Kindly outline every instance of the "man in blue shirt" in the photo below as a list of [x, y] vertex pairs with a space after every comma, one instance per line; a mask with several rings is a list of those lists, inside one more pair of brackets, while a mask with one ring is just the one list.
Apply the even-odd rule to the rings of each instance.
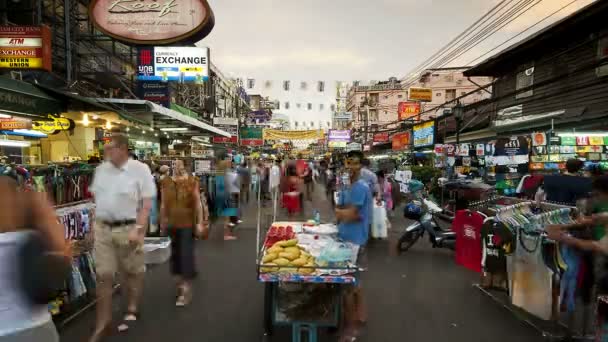
[[[352, 151], [347, 154], [345, 166], [350, 175], [350, 189], [343, 190], [340, 195], [338, 206], [335, 212], [338, 223], [339, 237], [343, 240], [359, 245], [358, 263], [364, 259], [364, 248], [367, 243], [368, 238], [371, 213], [373, 201], [371, 191], [366, 181], [361, 178], [361, 172], [363, 157], [362, 151]], [[360, 285], [345, 292], [344, 304], [345, 324], [344, 338], [347, 340], [357, 337], [359, 328], [365, 323], [365, 310], [363, 302], [363, 295]]]

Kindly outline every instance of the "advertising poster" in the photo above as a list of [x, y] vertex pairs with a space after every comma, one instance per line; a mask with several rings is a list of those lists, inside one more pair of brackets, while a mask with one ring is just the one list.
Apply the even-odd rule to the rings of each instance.
[[513, 136], [515, 137], [497, 139], [495, 147], [495, 156], [503, 156], [524, 155], [528, 155], [529, 151], [528, 145], [528, 141], [525, 137], [521, 136]]
[[406, 132], [397, 133], [393, 135], [392, 140], [392, 150], [398, 151], [401, 150], [405, 150], [409, 148], [411, 144], [411, 135], [410, 131], [406, 131]]
[[374, 134], [373, 138], [373, 142], [376, 143], [384, 143], [389, 141], [389, 133], [387, 132], [383, 132], [385, 133], [378, 133]]
[[429, 121], [413, 126], [413, 131], [414, 147], [419, 147], [430, 146], [434, 145], [435, 129], [435, 121]]

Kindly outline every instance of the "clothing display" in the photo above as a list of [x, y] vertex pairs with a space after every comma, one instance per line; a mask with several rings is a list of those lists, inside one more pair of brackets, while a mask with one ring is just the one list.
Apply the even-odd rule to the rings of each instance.
[[513, 233], [501, 222], [496, 221], [492, 219], [487, 219], [484, 223], [481, 231], [481, 235], [483, 246], [483, 262], [482, 262], [484, 271], [496, 274], [503, 274], [507, 272], [506, 265], [506, 255], [511, 254], [514, 250], [516, 246]]
[[456, 255], [455, 253], [456, 263], [476, 272], [481, 272], [482, 260], [482, 253], [481, 232], [484, 220], [484, 216], [480, 213], [467, 210], [457, 210], [452, 226], [452, 230], [456, 233], [456, 246], [455, 244]]

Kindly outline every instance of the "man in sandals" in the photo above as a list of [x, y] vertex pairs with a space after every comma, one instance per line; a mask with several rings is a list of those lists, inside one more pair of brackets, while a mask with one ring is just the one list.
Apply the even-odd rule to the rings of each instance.
[[98, 299], [96, 328], [90, 342], [99, 342], [109, 331], [112, 318], [112, 292], [114, 276], [119, 273], [124, 276], [124, 282], [121, 282], [127, 298], [127, 310], [123, 323], [119, 327], [120, 332], [129, 328], [127, 323], [137, 320], [139, 299], [143, 288], [143, 278], [145, 271], [143, 244], [152, 201], [156, 194], [156, 189], [152, 174], [147, 165], [129, 158], [128, 136], [115, 134], [105, 150], [107, 156], [104, 156], [105, 162], [96, 169], [93, 182], [89, 189], [94, 195], [96, 206], [95, 239], [94, 251], [98, 281], [97, 290]]

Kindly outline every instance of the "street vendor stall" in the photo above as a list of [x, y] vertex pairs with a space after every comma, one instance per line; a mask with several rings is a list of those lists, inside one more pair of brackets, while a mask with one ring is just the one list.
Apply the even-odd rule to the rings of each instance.
[[357, 256], [358, 246], [337, 239], [338, 228], [332, 224], [320, 224], [310, 221], [308, 222], [274, 222], [268, 230], [262, 246], [258, 252], [257, 275], [258, 281], [265, 283], [264, 320], [265, 335], [271, 335], [275, 326], [292, 326], [292, 341], [297, 342], [304, 340], [311, 342], [317, 341], [317, 328], [338, 328], [341, 322], [342, 310], [342, 293], [345, 286], [358, 284]]

